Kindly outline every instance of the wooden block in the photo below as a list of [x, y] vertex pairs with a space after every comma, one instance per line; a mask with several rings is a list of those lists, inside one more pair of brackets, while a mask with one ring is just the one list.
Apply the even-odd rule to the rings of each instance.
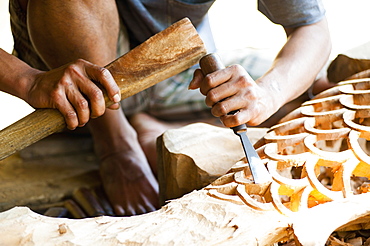
[[[231, 129], [212, 126], [204, 123], [196, 123], [181, 128], [167, 131], [158, 138], [157, 146], [158, 150], [158, 169], [160, 192], [160, 199], [162, 203], [169, 199], [177, 198], [196, 189], [200, 189], [209, 184], [222, 175], [228, 172], [233, 165], [245, 156], [239, 139]], [[249, 138], [253, 143], [263, 136], [267, 129], [263, 128], [249, 128], [248, 133]]]
[[[327, 70], [327, 74], [329, 81], [334, 82], [338, 82], [352, 78], [354, 75], [366, 70], [370, 69], [370, 42], [368, 42], [343, 52], [336, 57], [330, 64]], [[361, 78], [366, 75], [370, 74], [368, 70], [365, 75], [361, 75]], [[360, 78], [359, 76], [355, 76], [356, 78]]]

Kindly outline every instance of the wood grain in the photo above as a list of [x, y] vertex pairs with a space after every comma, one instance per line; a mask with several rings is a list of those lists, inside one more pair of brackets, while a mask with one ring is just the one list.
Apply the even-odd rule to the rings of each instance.
[[[232, 166], [245, 156], [239, 138], [228, 128], [218, 127], [203, 123], [196, 123], [177, 129], [172, 129], [168, 130], [157, 139], [158, 169], [158, 176], [161, 204], [168, 200], [178, 198], [194, 190], [201, 189], [229, 171]], [[253, 143], [262, 137], [268, 129], [266, 128], [250, 128], [248, 132], [248, 136]]]
[[[183, 71], [197, 63], [206, 52], [204, 45], [197, 32], [188, 18], [184, 18], [161, 32], [153, 36], [139, 46], [119, 58], [106, 66], [113, 76], [120, 89], [122, 99], [129, 97]], [[0, 160], [56, 132], [62, 131], [65, 127], [65, 123], [64, 119], [57, 109], [39, 109], [24, 118], [2, 130], [0, 133]], [[110, 106], [112, 103], [105, 94], [106, 106]]]
[[[356, 231], [363, 233], [370, 229], [370, 184], [370, 161], [368, 143], [370, 139], [370, 128], [369, 117], [362, 118], [369, 109], [370, 78], [340, 82], [335, 90], [336, 94], [325, 92], [316, 98], [306, 102], [299, 108], [300, 114], [294, 113], [294, 117], [288, 116], [289, 121], [283, 122], [268, 129], [258, 150], [273, 178], [270, 185], [252, 183], [245, 160], [234, 163], [242, 154], [233, 144], [239, 142], [230, 130], [199, 123], [167, 131], [158, 139], [158, 150], [159, 178], [160, 184], [165, 179], [166, 192], [182, 191], [191, 188], [190, 193], [169, 201], [160, 210], [139, 216], [123, 217], [103, 216], [78, 220], [72, 219], [51, 218], [37, 214], [26, 208], [16, 207], [0, 214], [1, 245], [60, 245], [72, 242], [79, 245], [265, 245], [302, 245], [306, 246], [327, 245], [327, 240], [333, 233], [346, 232], [352, 234]], [[228, 172], [202, 189], [193, 192], [194, 186], [225, 172]], [[26, 178], [19, 178], [20, 173], [10, 172], [24, 182]], [[329, 245], [353, 245], [349, 243], [338, 244]], [[22, 171], [33, 177], [32, 172]], [[2, 164], [2, 170], [7, 168]]]

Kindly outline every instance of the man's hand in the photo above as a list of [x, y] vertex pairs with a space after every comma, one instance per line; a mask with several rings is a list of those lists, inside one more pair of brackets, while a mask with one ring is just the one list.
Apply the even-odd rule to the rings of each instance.
[[[200, 88], [200, 92], [206, 96], [205, 102], [207, 106], [212, 107], [211, 111], [214, 116], [219, 117], [226, 127], [234, 127], [238, 125], [246, 123], [252, 125], [258, 125], [264, 121], [276, 111], [271, 99], [273, 96], [265, 89], [257, 84], [249, 75], [241, 65], [233, 65], [223, 69], [222, 69], [204, 76], [201, 70], [199, 69], [194, 72], [193, 80], [190, 82], [189, 89], [195, 89]], [[227, 114], [232, 111], [238, 111], [236, 114], [232, 115]]]
[[119, 102], [121, 99], [119, 89], [112, 76], [108, 70], [81, 59], [53, 70], [46, 72], [38, 72], [32, 84], [28, 85], [28, 89], [25, 94], [23, 99], [35, 108], [55, 108], [59, 110], [64, 117], [68, 128], [72, 130], [78, 127], [84, 126], [90, 118], [96, 118], [105, 113], [105, 102], [102, 90], [93, 82], [100, 83], [106, 89], [107, 94], [111, 101], [116, 103], [108, 108], [115, 109], [119, 108]]

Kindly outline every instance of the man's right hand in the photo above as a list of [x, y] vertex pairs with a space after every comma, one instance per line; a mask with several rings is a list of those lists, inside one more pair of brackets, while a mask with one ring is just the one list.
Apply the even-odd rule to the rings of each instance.
[[[246, 70], [241, 65], [232, 65], [225, 68], [206, 75], [204, 75], [200, 69], [195, 70], [193, 78], [189, 85], [189, 89], [199, 89], [202, 94], [206, 96], [205, 101], [206, 105], [212, 108], [211, 112], [215, 117], [219, 117], [226, 127], [234, 127], [245, 123], [254, 126], [260, 124], [277, 111], [279, 103], [273, 103], [281, 96], [278, 94], [273, 94], [269, 88], [262, 83], [258, 83], [252, 79]], [[238, 111], [234, 114], [228, 114], [233, 111]]]
[[28, 84], [23, 99], [35, 108], [55, 108], [59, 110], [64, 117], [68, 128], [72, 130], [78, 127], [84, 126], [90, 118], [96, 118], [104, 114], [105, 110], [105, 102], [102, 90], [93, 82], [100, 83], [106, 89], [107, 94], [111, 101], [116, 103], [108, 108], [115, 109], [119, 108], [119, 101], [121, 100], [119, 88], [115, 82], [110, 72], [106, 69], [81, 59], [78, 60], [47, 72], [35, 71], [33, 83]]

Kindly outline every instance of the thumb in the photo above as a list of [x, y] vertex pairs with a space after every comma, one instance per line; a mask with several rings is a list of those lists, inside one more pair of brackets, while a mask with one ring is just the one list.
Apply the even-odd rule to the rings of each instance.
[[202, 71], [200, 69], [196, 69], [194, 72], [193, 78], [190, 82], [189, 87], [188, 85], [188, 89], [192, 90], [200, 88], [201, 81], [202, 81], [204, 77]]

